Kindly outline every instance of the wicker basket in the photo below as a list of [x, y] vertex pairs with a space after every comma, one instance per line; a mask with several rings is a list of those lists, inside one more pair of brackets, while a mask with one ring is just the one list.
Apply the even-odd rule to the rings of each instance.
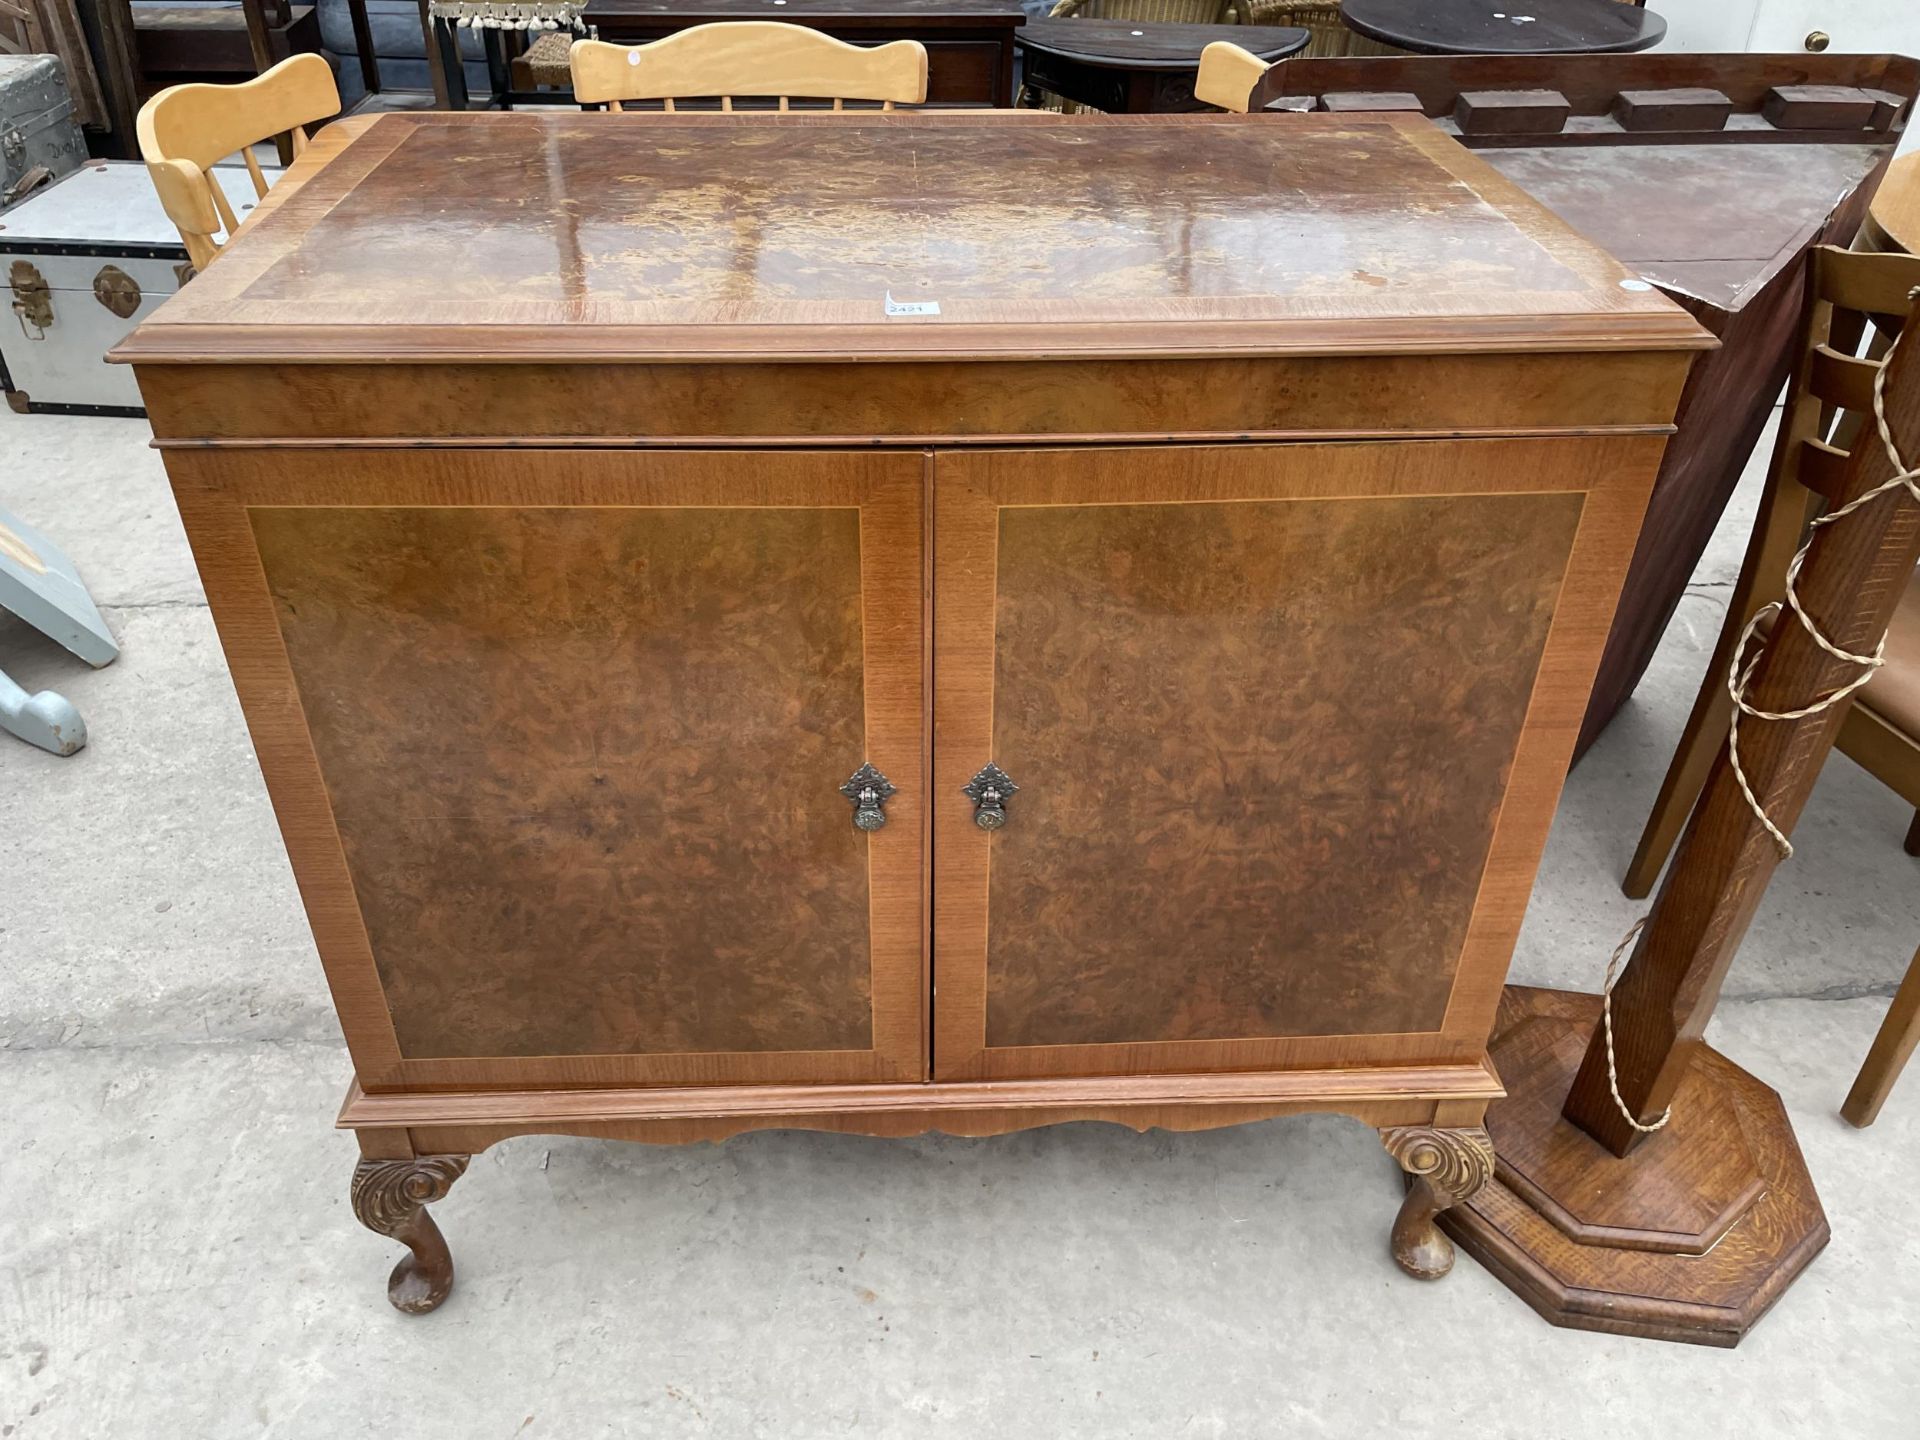
[[1400, 48], [1380, 43], [1351, 30], [1343, 23], [1339, 4], [1320, 0], [1230, 0], [1237, 22], [1255, 25], [1291, 26], [1307, 29], [1311, 38], [1306, 48], [1298, 53], [1304, 57], [1395, 55], [1411, 53]]
[[1202, 24], [1231, 23], [1235, 18], [1233, 11], [1234, 0], [1060, 0], [1050, 12], [1050, 18], [1100, 19], [1173, 24]]
[[562, 88], [571, 86], [570, 49], [576, 36], [571, 31], [561, 30], [542, 34], [532, 40], [523, 54], [514, 60], [516, 71], [524, 71], [527, 85]]

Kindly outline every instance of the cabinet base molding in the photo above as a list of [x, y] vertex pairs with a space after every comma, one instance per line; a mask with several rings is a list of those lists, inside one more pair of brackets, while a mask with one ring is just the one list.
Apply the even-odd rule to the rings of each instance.
[[1510, 985], [1505, 991], [1491, 1053], [1508, 1085], [1508, 1096], [1489, 1108], [1485, 1123], [1498, 1157], [1490, 1183], [1436, 1218], [1449, 1235], [1555, 1326], [1730, 1348], [1737, 1344], [1828, 1242], [1828, 1225], [1782, 1103], [1771, 1088], [1704, 1044], [1673, 1101], [1671, 1122], [1624, 1158], [1616, 1157], [1559, 1114], [1600, 1012], [1599, 996]]
[[444, 1197], [475, 1154], [507, 1138], [542, 1133], [666, 1144], [718, 1141], [756, 1129], [802, 1129], [895, 1138], [937, 1132], [978, 1138], [1070, 1122], [1106, 1122], [1136, 1129], [1203, 1130], [1310, 1112], [1339, 1112], [1381, 1129], [1384, 1146], [1409, 1175], [1409, 1190], [1391, 1230], [1391, 1251], [1402, 1269], [1417, 1278], [1438, 1279], [1452, 1267], [1453, 1248], [1433, 1222], [1444, 1209], [1462, 1203], [1487, 1181], [1495, 1161], [1482, 1121], [1488, 1104], [1502, 1093], [1497, 1076], [1486, 1062], [1471, 1065], [1414, 1067], [1388, 1072], [1333, 1071], [894, 1085], [373, 1094], [351, 1087], [338, 1124], [356, 1131], [363, 1156], [351, 1183], [354, 1213], [368, 1228], [403, 1242], [409, 1249], [389, 1278], [389, 1300], [404, 1313], [425, 1314], [443, 1302], [454, 1283], [451, 1253], [425, 1206]]
[[1310, 1111], [1344, 1113], [1373, 1126], [1476, 1126], [1488, 1103], [1505, 1093], [1485, 1058], [1475, 1063], [1370, 1069], [884, 1084], [734, 1086], [370, 1093], [356, 1083], [348, 1093], [337, 1124], [356, 1131], [411, 1131], [414, 1153], [473, 1153], [518, 1134], [564, 1134], [668, 1143], [721, 1139], [755, 1129], [796, 1128], [896, 1137], [934, 1132], [983, 1137], [1071, 1121], [1106, 1121], [1146, 1129], [1197, 1130]]

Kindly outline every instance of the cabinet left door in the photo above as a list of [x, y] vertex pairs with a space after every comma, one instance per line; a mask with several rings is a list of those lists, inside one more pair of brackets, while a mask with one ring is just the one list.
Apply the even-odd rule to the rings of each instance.
[[[338, 449], [169, 450], [168, 468], [362, 1085], [370, 1090], [919, 1080], [925, 1077], [924, 836], [927, 455], [913, 453]], [[859, 828], [843, 785], [868, 763], [890, 784], [879, 828]]]

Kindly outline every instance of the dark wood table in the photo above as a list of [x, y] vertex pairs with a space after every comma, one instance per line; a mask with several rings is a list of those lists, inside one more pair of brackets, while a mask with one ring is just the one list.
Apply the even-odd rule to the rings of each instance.
[[1369, 38], [1415, 52], [1437, 54], [1566, 54], [1640, 51], [1656, 45], [1664, 36], [1667, 24], [1658, 14], [1613, 0], [1342, 0], [1342, 19], [1349, 28]]
[[[1907, 58], [1855, 54], [1721, 55], [1657, 52], [1639, 55], [1293, 58], [1269, 71], [1249, 98], [1253, 109], [1345, 108], [1359, 94], [1420, 110], [1540, 201], [1690, 311], [1722, 344], [1695, 364], [1600, 666], [1576, 753], [1584, 751], [1633, 691], [1657, 648], [1787, 377], [1803, 302], [1807, 250], [1816, 244], [1850, 244], [1903, 129], [1907, 103], [1920, 87], [1920, 64]], [[1902, 208], [1897, 184], [1881, 208], [1884, 229], [1920, 236], [1920, 201]], [[1844, 91], [1853, 116], [1835, 129], [1834, 90]], [[1903, 157], [1895, 179], [1918, 163]]]
[[1169, 113], [1209, 108], [1194, 99], [1193, 87], [1202, 50], [1213, 41], [1230, 40], [1270, 63], [1301, 51], [1310, 42], [1310, 32], [1300, 27], [1157, 23], [1096, 19], [1063, 19], [1031, 22], [1018, 33], [1014, 42], [1023, 53], [1025, 82], [1093, 109], [1114, 113]]
[[928, 104], [944, 106], [977, 105], [1007, 108], [1013, 103], [1014, 33], [1028, 18], [1018, 0], [592, 0], [585, 13], [586, 22], [610, 43], [645, 43], [697, 24], [755, 19], [772, 20], [808, 26], [852, 43], [877, 44], [897, 39], [918, 39], [928, 49]]

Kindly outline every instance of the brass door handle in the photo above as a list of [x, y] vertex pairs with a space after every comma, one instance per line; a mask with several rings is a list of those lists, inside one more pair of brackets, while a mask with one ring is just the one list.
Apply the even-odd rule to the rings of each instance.
[[1003, 827], [1007, 820], [1005, 801], [1021, 788], [995, 764], [990, 762], [974, 776], [961, 791], [975, 803], [974, 824], [984, 830], [992, 831]]
[[864, 763], [839, 790], [854, 805], [853, 822], [857, 829], [870, 832], [883, 827], [886, 822], [884, 807], [886, 800], [896, 792], [896, 787], [870, 763]]

